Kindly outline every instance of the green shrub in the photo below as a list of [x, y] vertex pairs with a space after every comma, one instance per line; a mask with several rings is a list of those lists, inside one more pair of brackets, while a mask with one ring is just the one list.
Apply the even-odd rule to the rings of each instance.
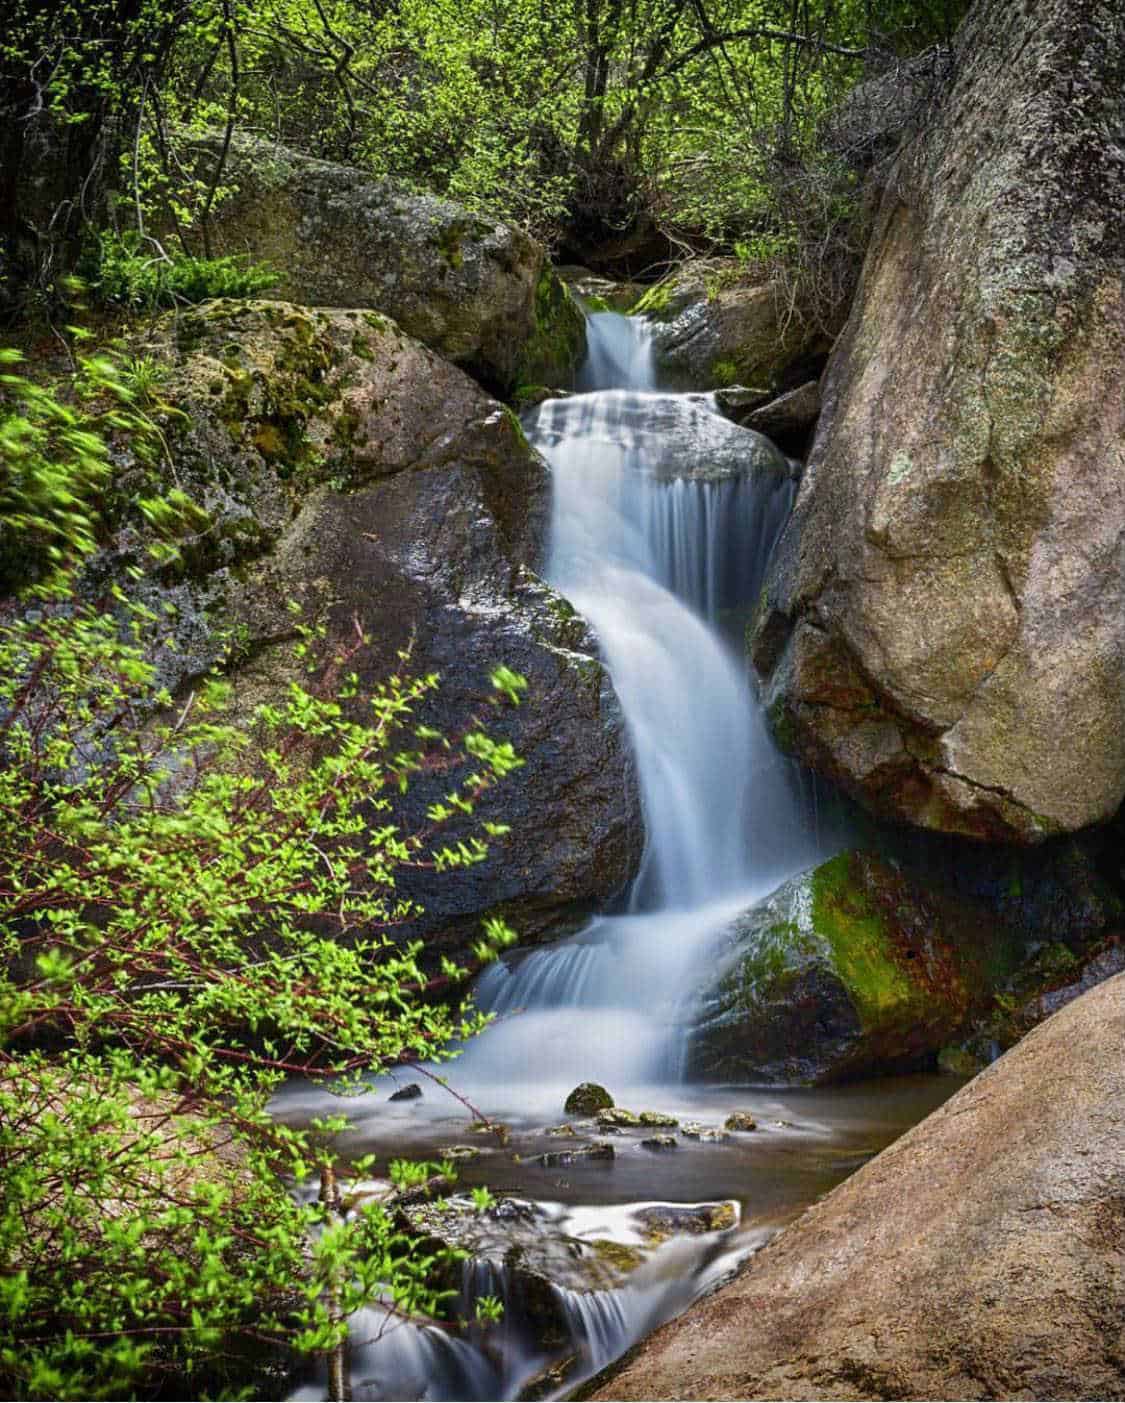
[[[290, 1188], [316, 1174], [333, 1185], [335, 1116], [298, 1131], [270, 1118], [269, 1098], [291, 1076], [323, 1078], [344, 1095], [392, 1064], [447, 1057], [447, 1044], [479, 1030], [483, 1016], [451, 1001], [471, 970], [448, 960], [423, 970], [420, 943], [396, 945], [388, 932], [418, 908], [395, 893], [396, 871], [415, 865], [443, 872], [480, 862], [504, 826], [476, 820], [477, 798], [520, 766], [510, 746], [489, 736], [486, 714], [520, 699], [524, 679], [499, 667], [490, 696], [457, 736], [439, 735], [419, 715], [438, 678], [394, 675], [362, 698], [350, 663], [363, 638], [334, 654], [301, 625], [297, 658], [309, 676], [239, 724], [230, 719], [229, 687], [217, 673], [177, 700], [156, 688], [152, 656], [173, 645], [174, 621], [132, 603], [118, 587], [93, 600], [77, 592], [72, 566], [98, 537], [97, 498], [107, 485], [110, 432], [143, 434], [144, 420], [62, 405], [11, 376], [18, 405], [0, 437], [6, 486], [0, 530], [26, 519], [45, 540], [51, 577], [0, 609], [0, 1387], [8, 1399], [230, 1394], [262, 1376], [248, 1355], [283, 1348], [303, 1354], [336, 1350], [357, 1307], [380, 1300], [406, 1316], [437, 1308], [429, 1266], [378, 1204], [343, 1218], [333, 1197], [301, 1203]], [[415, 832], [401, 820], [401, 796], [418, 773], [439, 771], [448, 787]], [[473, 957], [483, 963], [515, 937], [501, 921], [489, 921]], [[184, 514], [184, 502], [147, 503], [157, 533]]]

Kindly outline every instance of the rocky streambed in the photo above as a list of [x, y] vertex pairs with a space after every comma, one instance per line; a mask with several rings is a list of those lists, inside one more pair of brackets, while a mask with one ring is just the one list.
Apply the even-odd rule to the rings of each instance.
[[[369, 1312], [353, 1321], [352, 1380], [356, 1399], [548, 1397], [571, 1389], [628, 1350], [637, 1340], [723, 1282], [790, 1221], [952, 1094], [961, 1083], [951, 1077], [916, 1076], [828, 1089], [666, 1086], [630, 1087], [626, 1104], [597, 1115], [568, 1114], [555, 1091], [540, 1099], [513, 1074], [512, 1086], [489, 1093], [486, 1125], [442, 1087], [426, 1081], [420, 1095], [392, 1101], [394, 1083], [381, 1081], [366, 1097], [336, 1102], [322, 1088], [292, 1086], [278, 1102], [278, 1114], [294, 1123], [343, 1108], [351, 1123], [339, 1146], [345, 1161], [374, 1153], [375, 1167], [346, 1185], [347, 1196], [391, 1198], [386, 1173], [392, 1160], [404, 1157], [454, 1162], [457, 1183], [407, 1195], [399, 1212], [403, 1228], [422, 1240], [421, 1252], [439, 1244], [459, 1246], [469, 1255], [461, 1265], [439, 1267], [440, 1281], [455, 1291], [446, 1324], [422, 1328]], [[492, 1325], [474, 1323], [480, 1297], [501, 1299], [504, 1315]], [[295, 1398], [324, 1398], [323, 1381], [311, 1376]], [[492, 1201], [478, 1208], [471, 1191], [486, 1185]], [[446, 1073], [458, 1091], [464, 1086], [453, 1062]]]

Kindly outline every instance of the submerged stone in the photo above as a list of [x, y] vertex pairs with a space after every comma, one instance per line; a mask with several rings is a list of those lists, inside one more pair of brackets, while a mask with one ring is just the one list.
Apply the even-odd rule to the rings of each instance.
[[546, 1152], [535, 1157], [533, 1162], [537, 1163], [546, 1168], [563, 1167], [583, 1162], [596, 1161], [612, 1161], [615, 1157], [614, 1147], [605, 1141], [579, 1145], [570, 1149]]
[[663, 1152], [677, 1148], [677, 1141], [675, 1135], [665, 1134], [648, 1137], [640, 1141], [641, 1148], [654, 1152]]

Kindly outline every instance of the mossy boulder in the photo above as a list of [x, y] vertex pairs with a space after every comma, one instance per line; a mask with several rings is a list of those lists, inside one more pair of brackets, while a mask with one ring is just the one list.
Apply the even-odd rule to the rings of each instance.
[[752, 649], [768, 706], [788, 747], [874, 810], [921, 826], [988, 839], [1029, 843], [1108, 820], [1125, 799], [1125, 363], [1125, 174], [1118, 135], [1125, 126], [1125, 12], [1100, 0], [1031, 0], [1023, 6], [981, 0], [958, 32], [942, 109], [896, 159], [879, 212], [859, 294], [824, 378], [824, 405], [798, 502], [774, 555]]
[[[518, 383], [556, 383], [582, 356], [585, 344], [582, 314], [550, 268], [544, 249], [525, 233], [434, 196], [411, 193], [357, 169], [316, 159], [263, 139], [236, 133], [231, 143], [222, 184], [231, 190], [217, 205], [212, 221], [212, 245], [218, 253], [244, 253], [279, 270], [278, 295], [297, 303], [325, 307], [372, 308], [394, 318], [404, 331], [470, 372], [492, 390], [507, 392]], [[223, 141], [222, 133], [197, 138], [199, 160], [212, 164]]]
[[568, 1094], [564, 1106], [565, 1113], [569, 1115], [588, 1116], [596, 1116], [599, 1112], [613, 1109], [615, 1105], [614, 1099], [607, 1089], [597, 1083], [585, 1082], [576, 1087]]
[[[478, 934], [481, 915], [498, 907], [530, 938], [568, 915], [574, 921], [624, 887], [638, 862], [643, 832], [634, 771], [616, 701], [585, 621], [537, 577], [549, 511], [549, 473], [512, 414], [465, 375], [381, 315], [364, 309], [306, 309], [282, 302], [221, 302], [161, 320], [135, 348], [164, 367], [165, 433], [179, 481], [217, 523], [248, 522], [254, 549], [200, 548], [200, 575], [186, 584], [200, 601], [205, 640], [168, 684], [185, 683], [199, 663], [226, 657], [239, 713], [284, 691], [290, 676], [291, 599], [326, 627], [328, 647], [355, 639], [357, 622], [367, 640], [351, 660], [363, 692], [400, 667], [408, 650], [411, 668], [441, 675], [441, 688], [425, 720], [448, 735], [462, 730], [489, 690], [488, 672], [501, 662], [528, 677], [530, 699], [494, 728], [526, 761], [516, 780], [486, 797], [479, 817], [511, 826], [510, 836], [495, 841], [488, 861], [461, 871], [449, 882], [403, 873], [398, 891], [423, 901], [427, 915], [403, 934], [446, 934], [452, 944]], [[449, 786], [440, 775], [421, 778], [404, 802], [403, 822], [424, 825], [424, 809]]]
[[733, 923], [719, 957], [720, 969], [704, 993], [700, 1022], [691, 1044], [690, 1059], [694, 1074], [711, 1079], [816, 1084], [906, 1069], [928, 1063], [1015, 968], [1023, 952], [1018, 935], [979, 907], [954, 901], [880, 858], [860, 852], [847, 852], [789, 882]]
[[737, 384], [776, 391], [786, 390], [808, 378], [807, 374], [794, 376], [794, 368], [822, 365], [829, 346], [798, 309], [791, 308], [781, 286], [758, 276], [732, 260], [689, 263], [646, 291], [631, 310], [654, 321], [657, 363], [665, 379], [687, 389], [716, 390]]

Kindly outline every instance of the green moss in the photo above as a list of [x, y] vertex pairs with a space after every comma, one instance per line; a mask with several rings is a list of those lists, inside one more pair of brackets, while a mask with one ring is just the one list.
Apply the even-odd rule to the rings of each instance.
[[778, 747], [788, 754], [795, 754], [797, 749], [797, 736], [795, 720], [787, 705], [784, 697], [778, 696], [768, 708], [766, 714], [771, 733]]
[[737, 363], [731, 358], [717, 358], [710, 367], [710, 378], [713, 388], [720, 389], [738, 383], [739, 379], [739, 369]]
[[545, 265], [537, 282], [534, 303], [534, 326], [517, 367], [514, 384], [565, 384], [585, 353], [586, 343], [585, 318], [574, 298], [549, 265]]
[[648, 288], [629, 309], [629, 315], [646, 316], [657, 318], [669, 309], [672, 298], [672, 279], [664, 279]]
[[606, 1239], [594, 1239], [589, 1241], [589, 1245], [594, 1251], [599, 1259], [622, 1274], [630, 1273], [645, 1260], [645, 1254], [636, 1247]]
[[847, 989], [865, 1029], [892, 1021], [897, 1022], [925, 1013], [925, 991], [907, 976], [895, 954], [886, 917], [871, 900], [867, 891], [855, 882], [850, 854], [843, 854], [816, 869], [811, 878], [813, 903], [812, 920], [814, 929], [830, 945], [834, 967]]

